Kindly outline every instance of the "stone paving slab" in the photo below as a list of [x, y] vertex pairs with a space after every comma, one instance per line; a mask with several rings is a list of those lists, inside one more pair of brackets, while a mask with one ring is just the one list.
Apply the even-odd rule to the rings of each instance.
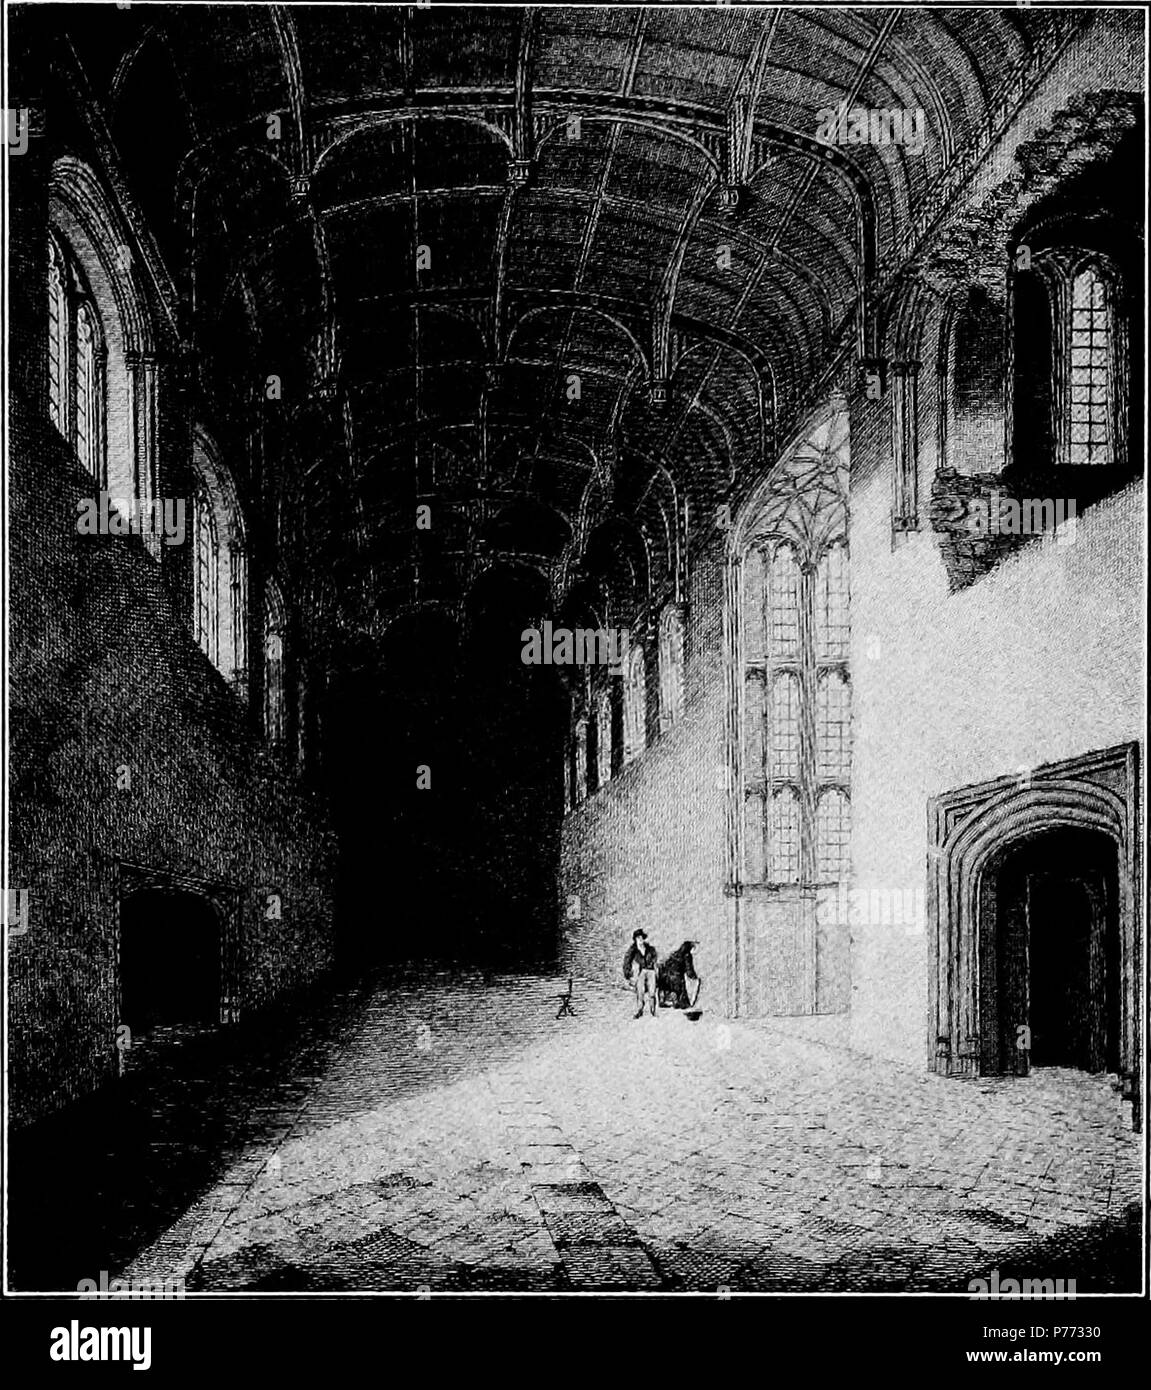
[[273, 1137], [253, 1139], [214, 1187], [126, 1270], [159, 1278], [167, 1268], [186, 1271], [189, 1288], [369, 1288], [732, 1289], [964, 1289], [979, 1270], [997, 1265], [1038, 1278], [1066, 1259], [1099, 1287], [1131, 1287], [1132, 1212], [1140, 1201], [1140, 1141], [1106, 1079], [1067, 1071], [978, 1083], [951, 1081], [824, 1044], [768, 1022], [688, 1025], [675, 1015], [632, 1021], [626, 992], [576, 985], [577, 1018], [555, 1019], [549, 1005], [552, 981], [504, 977], [492, 982], [413, 984], [371, 995], [322, 1064], [313, 1059], [266, 1108], [271, 1113], [288, 1093], [295, 1108]]

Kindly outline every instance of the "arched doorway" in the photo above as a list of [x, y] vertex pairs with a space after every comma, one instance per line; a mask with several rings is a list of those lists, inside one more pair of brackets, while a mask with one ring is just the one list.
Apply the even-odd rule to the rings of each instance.
[[1028, 1072], [1031, 1066], [1069, 1067], [1092, 1072], [1119, 1071], [1121, 1015], [1118, 853], [1115, 840], [1104, 832], [1076, 827], [1057, 827], [1013, 841], [990, 858], [981, 878], [979, 912], [979, 982], [982, 1022], [982, 1073]]
[[158, 1025], [215, 1025], [221, 1018], [221, 922], [211, 902], [196, 893], [175, 889], [149, 888], [130, 893], [120, 904], [120, 932], [121, 1024], [126, 1024], [134, 1035], [145, 1034]]
[[[1136, 1128], [1141, 1128], [1141, 977], [1139, 747], [1130, 742], [936, 795], [928, 804], [929, 1066], [936, 1072], [954, 1077], [1025, 1070], [1033, 1063], [1116, 1070]], [[1032, 994], [1042, 1037], [1036, 1052]], [[1086, 986], [1068, 977], [1074, 968], [1087, 975]], [[1059, 963], [1061, 952], [1079, 960], [1076, 968]], [[1068, 1027], [1068, 1010], [1079, 1021]]]

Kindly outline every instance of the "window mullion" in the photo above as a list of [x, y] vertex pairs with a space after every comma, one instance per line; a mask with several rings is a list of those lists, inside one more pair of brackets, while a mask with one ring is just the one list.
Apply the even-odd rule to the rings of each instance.
[[763, 878], [765, 882], [777, 882], [776, 857], [771, 833], [772, 813], [776, 788], [773, 776], [773, 732], [775, 728], [775, 683], [776, 673], [772, 647], [772, 616], [774, 600], [775, 567], [768, 552], [764, 552], [760, 598], [762, 608], [760, 629], [764, 636], [764, 657], [762, 709], [762, 725], [759, 775], [762, 792], [760, 799], [760, 831], [762, 839]]

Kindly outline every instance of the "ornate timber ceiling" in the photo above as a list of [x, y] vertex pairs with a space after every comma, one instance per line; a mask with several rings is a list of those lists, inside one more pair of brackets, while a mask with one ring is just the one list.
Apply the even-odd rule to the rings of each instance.
[[[783, 439], [844, 347], [868, 350], [875, 303], [922, 229], [922, 216], [1076, 22], [1064, 12], [1009, 9], [519, 8], [139, 5], [57, 10], [135, 198], [145, 213], [179, 296], [182, 330], [199, 351], [202, 381], [223, 418], [236, 409], [235, 365], [244, 361], [283, 379], [283, 545], [340, 580], [359, 570], [362, 602], [376, 612], [413, 602], [454, 601], [493, 556], [535, 565], [560, 596], [575, 583], [611, 589], [620, 608], [666, 586], [681, 536]], [[925, 149], [817, 143], [817, 112], [840, 105], [923, 110]], [[412, 534], [414, 503], [436, 503], [432, 540]]]

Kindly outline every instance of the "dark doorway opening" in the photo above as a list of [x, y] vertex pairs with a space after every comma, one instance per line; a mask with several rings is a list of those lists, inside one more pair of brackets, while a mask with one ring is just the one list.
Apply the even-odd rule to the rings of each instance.
[[140, 889], [122, 900], [120, 915], [121, 1024], [126, 1024], [134, 1035], [147, 1033], [156, 1026], [219, 1024], [221, 1007], [221, 922], [211, 902], [195, 893], [173, 889]]
[[990, 863], [981, 891], [980, 986], [983, 1019], [982, 1056], [984, 1073], [1027, 1072], [1031, 1066], [1068, 1067], [1092, 1072], [1119, 1071], [1121, 1013], [1118, 869], [1117, 846], [1107, 834], [1088, 830], [1057, 827], [1012, 844]]

